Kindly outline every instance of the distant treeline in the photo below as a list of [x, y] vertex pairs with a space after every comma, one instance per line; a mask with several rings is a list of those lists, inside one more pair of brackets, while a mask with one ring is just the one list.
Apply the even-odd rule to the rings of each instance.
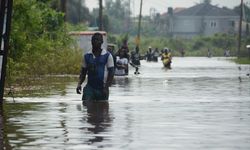
[[[149, 46], [153, 48], [153, 49], [158, 48], [158, 50], [161, 50], [166, 47], [172, 50], [174, 56], [180, 56], [181, 49], [185, 51], [185, 56], [206, 56], [207, 54], [208, 49], [210, 49], [212, 53], [213, 56], [223, 56], [226, 49], [230, 50], [230, 55], [233, 56], [237, 56], [238, 48], [238, 36], [236, 35], [222, 34], [215, 34], [215, 35], [208, 37], [198, 36], [194, 38], [190, 39], [175, 38], [171, 38], [159, 36], [152, 37], [150, 36], [142, 36], [140, 41], [140, 51], [142, 54], [147, 52]], [[123, 40], [121, 39], [127, 38], [128, 40], [128, 45], [130, 50], [134, 50], [135, 48], [135, 38], [134, 36], [114, 35], [109, 35], [109, 39], [108, 37], [109, 42], [117, 44], [118, 48], [120, 47]], [[240, 56], [243, 57], [248, 57], [249, 53], [246, 47], [246, 45], [250, 45], [250, 37], [243, 37], [241, 43], [241, 47]]]

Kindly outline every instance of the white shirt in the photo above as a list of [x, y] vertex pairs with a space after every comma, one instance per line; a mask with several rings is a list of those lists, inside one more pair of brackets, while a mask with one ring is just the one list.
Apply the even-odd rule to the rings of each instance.
[[[116, 63], [120, 65], [128, 65], [128, 59], [126, 58], [121, 58], [121, 60], [118, 56], [117, 59]], [[115, 73], [115, 75], [122, 76], [122, 75], [126, 75], [125, 69], [120, 69], [116, 68]]]

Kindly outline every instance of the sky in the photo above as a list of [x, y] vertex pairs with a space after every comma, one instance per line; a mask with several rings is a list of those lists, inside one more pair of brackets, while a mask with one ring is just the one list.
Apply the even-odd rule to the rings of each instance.
[[[145, 15], [149, 15], [150, 8], [152, 7], [156, 9], [156, 12], [162, 13], [166, 12], [168, 7], [174, 7], [172, 8], [181, 7], [187, 7], [187, 8], [195, 5], [196, 4], [201, 2], [203, 0], [143, 0], [142, 14]], [[236, 6], [239, 5], [241, 0], [212, 0], [212, 5], [216, 5], [220, 7], [227, 6], [225, 7], [232, 8]], [[139, 14], [140, 0], [130, 0], [131, 2], [131, 7], [132, 13], [133, 15], [137, 15]], [[85, 0], [87, 7], [89, 7], [90, 11], [94, 8], [100, 7], [98, 5], [99, 0]], [[248, 4], [250, 7], [250, 0], [244, 0], [244, 2]], [[103, 4], [105, 1], [106, 0], [103, 0]]]

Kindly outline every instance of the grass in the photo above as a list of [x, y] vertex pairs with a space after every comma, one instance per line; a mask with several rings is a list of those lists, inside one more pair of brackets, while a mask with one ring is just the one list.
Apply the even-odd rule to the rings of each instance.
[[234, 60], [234, 61], [239, 64], [250, 64], [250, 58], [248, 57], [241, 57]]
[[33, 97], [42, 97], [55, 94], [65, 95], [66, 90], [66, 86], [70, 83], [74, 82], [77, 83], [77, 77], [75, 76], [42, 76], [44, 77], [36, 78], [20, 79], [19, 82], [16, 82], [12, 84], [7, 85], [5, 89], [5, 97], [28, 97], [26, 96]]

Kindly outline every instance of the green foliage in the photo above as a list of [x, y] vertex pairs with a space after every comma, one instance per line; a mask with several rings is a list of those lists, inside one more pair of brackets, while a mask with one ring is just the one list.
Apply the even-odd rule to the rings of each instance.
[[116, 36], [112, 34], [108, 34], [108, 35], [107, 39], [108, 43], [118, 44], [118, 41], [116, 40], [118, 40]]
[[[103, 24], [106, 31], [109, 31], [116, 34], [118, 33], [119, 34], [126, 32], [128, 32], [128, 29], [130, 25], [130, 14], [131, 14], [129, 6], [129, 1], [125, 0], [106, 0], [105, 3], [106, 8], [104, 10], [103, 20]], [[96, 11], [100, 11], [98, 9], [94, 11], [93, 10], [92, 16], [96, 16], [94, 17], [95, 19], [98, 15]], [[96, 26], [98, 22], [97, 20], [93, 20], [91, 24], [93, 25], [95, 24]]]
[[192, 47], [192, 50], [198, 50], [205, 46], [205, 44], [203, 40], [197, 40], [195, 41], [194, 42], [194, 43]]
[[170, 39], [169, 42], [169, 47], [173, 48], [171, 49], [179, 50], [183, 48], [184, 46], [185, 48], [185, 42], [184, 44], [185, 40], [180, 38], [175, 38], [177, 39]]
[[203, 3], [207, 3], [210, 4], [211, 2], [211, 0], [203, 0]]
[[122, 45], [126, 44], [131, 44], [127, 42], [129, 41], [129, 34], [125, 33], [126, 34], [121, 34], [117, 35], [109, 33], [108, 36], [108, 40], [107, 38], [108, 42], [109, 43], [116, 44], [119, 49]]
[[242, 58], [238, 58], [234, 60], [236, 63], [243, 64], [250, 64], [250, 57], [246, 58], [248, 57], [244, 57]]
[[68, 31], [83, 31], [87, 30], [88, 27], [84, 24], [78, 24], [74, 25], [69, 23], [66, 23], [66, 27]]
[[67, 21], [68, 21], [73, 24], [78, 24], [88, 21], [90, 21], [90, 16], [89, 9], [85, 6], [83, 5], [82, 0], [66, 0], [67, 2], [67, 11], [66, 9], [67, 15]]
[[225, 50], [225, 48], [233, 46], [235, 43], [235, 38], [236, 37], [225, 34], [215, 34], [213, 38], [211, 40], [212, 43], [210, 43], [216, 47], [220, 48], [224, 48]]
[[[250, 22], [250, 10], [249, 6], [248, 6], [244, 4], [243, 6], [244, 8], [244, 19], [247, 19], [244, 21]], [[241, 10], [240, 5], [238, 7], [237, 5], [234, 9], [235, 12], [240, 15]]]
[[[81, 51], [76, 49], [74, 50], [71, 45], [73, 41], [68, 34], [69, 29], [75, 28], [69, 25], [65, 25], [62, 13], [56, 11], [50, 8], [50, 1], [26, 0], [15, 0], [13, 7], [13, 12], [11, 32], [10, 41], [10, 47], [8, 63], [7, 70], [8, 68], [7, 82], [14, 82], [21, 78], [23, 79], [34, 76], [39, 76], [49, 74], [78, 74], [82, 55]], [[74, 29], [81, 28], [85, 29], [85, 26], [78, 26]]]

